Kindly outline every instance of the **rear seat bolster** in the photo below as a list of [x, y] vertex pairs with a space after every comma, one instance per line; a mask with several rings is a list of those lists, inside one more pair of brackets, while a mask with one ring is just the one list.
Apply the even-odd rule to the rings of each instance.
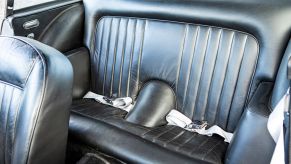
[[172, 164], [181, 163], [208, 163], [206, 162], [191, 158], [175, 152], [171, 151], [149, 141], [113, 126], [98, 120], [86, 117], [76, 113], [71, 115], [70, 122], [70, 139], [80, 141], [86, 144], [94, 146], [100, 149], [105, 152], [110, 152], [110, 154], [123, 160], [134, 163], [174, 163]]
[[[89, 89], [90, 83], [90, 67], [89, 69], [90, 62], [89, 58], [90, 56], [88, 50], [84, 47], [83, 47], [67, 52], [66, 54], [71, 63], [73, 67], [74, 74], [73, 93], [73, 99], [79, 99], [83, 97]], [[81, 79], [83, 80], [78, 80]]]
[[233, 139], [228, 148], [225, 163], [253, 163], [261, 164], [270, 163], [271, 158], [275, 147], [275, 143], [271, 137], [268, 131], [267, 126], [268, 119], [270, 112], [268, 105], [271, 92], [273, 87], [273, 83], [261, 83], [255, 93], [247, 109], [243, 115], [238, 126], [236, 131], [235, 131]]

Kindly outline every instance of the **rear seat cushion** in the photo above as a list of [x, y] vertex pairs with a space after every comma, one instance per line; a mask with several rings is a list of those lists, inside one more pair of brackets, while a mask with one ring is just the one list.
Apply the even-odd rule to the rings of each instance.
[[[73, 102], [72, 111], [73, 115], [78, 115], [107, 123], [152, 142], [157, 144], [167, 149], [193, 158], [198, 159], [212, 163], [222, 163], [228, 145], [221, 137], [217, 136], [209, 137], [190, 132], [175, 126], [167, 126], [165, 122], [163, 126], [154, 126], [151, 128], [143, 126], [138, 123], [132, 123], [127, 120], [128, 115], [138, 112], [138, 118], [143, 118], [142, 116], [151, 116], [151, 113], [156, 113], [160, 110], [166, 110], [168, 107], [168, 111], [175, 108], [175, 98], [172, 90], [166, 87], [164, 83], [156, 81], [152, 81], [147, 83], [141, 90], [141, 92], [138, 96], [137, 100], [143, 101], [143, 105], [139, 105], [132, 109], [131, 113], [127, 114], [125, 111], [105, 105], [99, 103], [92, 99], [84, 99]], [[164, 101], [159, 102], [162, 92], [164, 96], [169, 98]], [[71, 122], [79, 122], [78, 117], [72, 117]], [[154, 101], [158, 101], [154, 104], [170, 103], [162, 105], [152, 105]], [[146, 94], [149, 99], [140, 100], [140, 97], [144, 99]], [[97, 140], [101, 136], [95, 136]], [[160, 120], [164, 120], [165, 115]], [[73, 131], [71, 133], [77, 133], [79, 132]], [[150, 101], [153, 98], [158, 99]], [[146, 93], [152, 91], [154, 93]], [[71, 127], [71, 129], [75, 129], [75, 127]], [[162, 91], [169, 91], [165, 93]], [[159, 107], [157, 108], [151, 109], [154, 107]], [[72, 118], [78, 118], [75, 120]]]
[[[106, 119], [106, 122], [102, 121], [99, 116], [89, 114], [98, 109], [91, 108], [91, 112], [82, 113], [82, 111], [72, 113], [70, 121], [70, 132], [71, 140], [77, 140], [89, 145], [95, 146], [102, 151], [108, 152], [123, 160], [131, 162], [145, 163], [149, 162], [154, 163], [154, 161], [158, 163], [168, 161], [168, 163], [173, 163], [187, 161], [186, 163], [195, 163], [196, 160], [210, 163], [223, 163], [228, 144], [219, 136], [215, 135], [211, 137], [205, 136], [190, 132], [178, 127], [165, 125], [163, 126], [152, 128], [145, 127], [128, 122], [120, 118], [113, 117]], [[134, 150], [139, 149], [141, 152]], [[142, 153], [143, 157], [139, 157]], [[123, 151], [116, 151], [120, 149]], [[126, 152], [129, 154], [124, 154]]]
[[223, 163], [224, 156], [228, 145], [222, 137], [215, 135], [211, 137], [207, 136], [200, 135], [197, 133], [190, 132], [179, 127], [175, 126], [163, 126], [149, 129], [146, 133], [142, 134], [142, 137], [153, 142], [173, 151], [187, 155], [191, 157], [212, 163]]

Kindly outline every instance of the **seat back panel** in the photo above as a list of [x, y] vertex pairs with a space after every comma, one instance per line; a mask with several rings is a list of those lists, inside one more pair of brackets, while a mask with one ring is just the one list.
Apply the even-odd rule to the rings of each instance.
[[111, 17], [107, 16], [102, 18], [97, 25], [94, 42], [95, 47], [93, 55], [91, 55], [92, 63], [93, 90], [98, 93], [109, 96], [130, 96], [135, 98], [143, 84], [150, 80], [156, 79], [167, 82], [176, 92], [177, 100], [178, 104], [177, 108], [187, 116], [195, 120], [206, 120], [211, 124], [216, 124], [227, 130], [233, 130], [243, 110], [247, 97], [259, 52], [259, 46], [257, 41], [252, 35], [238, 31], [223, 28], [191, 24], [158, 20], [137, 18], [119, 17]]
[[[71, 65], [66, 57], [56, 50], [37, 41], [23, 37], [10, 37], [0, 36], [0, 116], [0, 142], [1, 146], [0, 153], [0, 163], [64, 163], [65, 157], [65, 150], [68, 130], [69, 114], [68, 108], [72, 100], [72, 91], [73, 71]], [[43, 149], [45, 145], [46, 149]]]

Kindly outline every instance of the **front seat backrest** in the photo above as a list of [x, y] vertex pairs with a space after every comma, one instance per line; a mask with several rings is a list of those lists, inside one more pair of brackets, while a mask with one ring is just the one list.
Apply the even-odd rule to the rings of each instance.
[[69, 117], [69, 107], [71, 102], [72, 82], [72, 67], [66, 57], [56, 50], [50, 47], [30, 39], [21, 37], [6, 37], [0, 36], [0, 146], [0, 163], [4, 164], [45, 163], [64, 163], [68, 129]]

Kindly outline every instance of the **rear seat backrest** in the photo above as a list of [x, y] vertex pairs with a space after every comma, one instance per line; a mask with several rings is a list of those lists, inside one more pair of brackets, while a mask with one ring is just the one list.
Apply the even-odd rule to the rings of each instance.
[[249, 86], [254, 70], [258, 53], [258, 44], [254, 37], [248, 34], [237, 31], [208, 26], [153, 20], [147, 19], [112, 17], [103, 17], [99, 22], [96, 29], [94, 54], [92, 57], [92, 63], [93, 79], [98, 80], [93, 82], [95, 87], [94, 91], [109, 96], [115, 95], [119, 97], [130, 96], [135, 96], [143, 84], [148, 81], [154, 79], [165, 81], [173, 87], [176, 91], [178, 105], [178, 109], [194, 120], [206, 120], [211, 124], [216, 124], [227, 129], [226, 125], [229, 120], [229, 130], [233, 130], [234, 124], [239, 118], [242, 112], [247, 95]]
[[[85, 42], [91, 52], [92, 88], [95, 92], [109, 96], [131, 96], [135, 98], [139, 90], [145, 82], [154, 79], [165, 81], [175, 90], [177, 95], [178, 109], [194, 120], [206, 120], [211, 124], [216, 124], [228, 131], [234, 131], [245, 105], [253, 94], [260, 83], [264, 81], [274, 81], [279, 62], [281, 58], [283, 47], [286, 45], [290, 24], [285, 21], [284, 15], [291, 14], [288, 7], [280, 6], [280, 11], [271, 4], [260, 5], [260, 8], [249, 2], [203, 2], [189, 1], [178, 4], [171, 0], [165, 3], [161, 1], [147, 2], [142, 0], [138, 1], [117, 1], [113, 0], [105, 1], [100, 0], [94, 1], [84, 0], [86, 16], [85, 25]], [[267, 15], [261, 11], [269, 11]], [[177, 22], [166, 21], [164, 20], [181, 21]], [[194, 23], [180, 23], [184, 21]], [[279, 30], [276, 24], [280, 24]], [[273, 21], [268, 20], [271, 16]], [[236, 30], [246, 31], [245, 33]], [[129, 18], [133, 16], [138, 18]]]

